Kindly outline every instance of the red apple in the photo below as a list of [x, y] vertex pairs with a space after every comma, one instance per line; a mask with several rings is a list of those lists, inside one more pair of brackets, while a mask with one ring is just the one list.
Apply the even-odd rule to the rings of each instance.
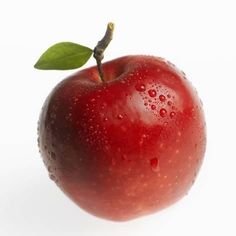
[[205, 150], [206, 142], [205, 124], [201, 102], [195, 90], [186, 79], [185, 75], [168, 62], [158, 57], [144, 56], [126, 56], [103, 64], [104, 82], [99, 79], [96, 67], [83, 70], [66, 79], [54, 88], [44, 104], [39, 123], [39, 145], [44, 162], [48, 169], [51, 178], [75, 203], [88, 212], [99, 217], [117, 221], [122, 221], [153, 213], [166, 207], [175, 202], [185, 195], [193, 184], [202, 162]]

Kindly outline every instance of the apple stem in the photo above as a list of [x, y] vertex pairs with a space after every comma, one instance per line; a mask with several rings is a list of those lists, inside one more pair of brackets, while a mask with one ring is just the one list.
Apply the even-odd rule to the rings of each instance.
[[107, 47], [111, 41], [113, 36], [114, 26], [114, 24], [110, 22], [111, 23], [108, 23], [106, 32], [104, 36], [97, 44], [93, 51], [93, 55], [96, 60], [97, 64], [97, 67], [100, 78], [103, 83], [104, 81], [104, 74], [102, 69], [102, 65], [101, 61], [103, 60], [104, 56], [104, 52]]

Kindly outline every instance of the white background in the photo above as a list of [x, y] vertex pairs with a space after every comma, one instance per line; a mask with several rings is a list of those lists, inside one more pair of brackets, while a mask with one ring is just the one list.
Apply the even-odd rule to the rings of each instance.
[[[236, 12], [235, 1], [200, 0], [196, 1], [185, 0], [173, 1], [161, 0], [130, 1], [80, 0], [72, 1], [46, 0], [34, 1], [0, 0], [0, 7], [0, 202], [0, 236], [73, 236], [124, 235], [133, 236], [154, 235], [165, 236], [172, 235], [191, 236], [208, 235], [236, 235], [236, 202], [236, 123]], [[96, 218], [82, 211], [63, 194], [49, 178], [39, 155], [36, 140], [37, 121], [41, 107], [47, 95], [58, 82], [73, 71], [40, 71], [33, 69], [33, 65], [44, 50], [56, 42], [65, 41], [74, 41], [93, 48], [103, 35], [108, 21], [116, 22], [114, 39], [106, 52], [105, 61], [128, 54], [147, 54], [165, 57], [184, 71], [197, 89], [204, 104], [208, 133], [208, 144], [203, 166], [195, 184], [188, 195], [175, 205], [159, 213], [124, 223], [115, 223]], [[95, 61], [91, 58], [87, 66], [93, 65]]]

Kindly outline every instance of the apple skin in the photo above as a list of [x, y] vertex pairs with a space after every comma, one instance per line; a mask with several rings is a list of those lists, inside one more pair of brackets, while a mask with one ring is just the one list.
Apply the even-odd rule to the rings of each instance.
[[158, 211], [172, 204], [187, 194], [195, 179], [203, 160], [206, 144], [206, 133], [204, 116], [201, 102], [195, 90], [186, 79], [184, 73], [178, 70], [175, 66], [161, 58], [148, 56], [125, 56], [103, 64], [105, 82], [101, 82], [98, 75], [96, 66], [80, 71], [58, 84], [47, 98], [42, 110], [39, 122], [39, 148], [51, 179], [77, 204], [86, 211], [98, 217], [116, 221], [125, 221]]

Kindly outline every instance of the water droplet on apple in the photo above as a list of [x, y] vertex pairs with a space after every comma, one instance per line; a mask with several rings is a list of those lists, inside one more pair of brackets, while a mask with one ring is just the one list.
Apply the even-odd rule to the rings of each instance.
[[160, 95], [159, 98], [160, 101], [163, 102], [167, 99], [166, 98], [164, 95]]
[[137, 91], [142, 92], [143, 92], [147, 89], [146, 88], [144, 84], [137, 84], [135, 87]]
[[168, 124], [168, 122], [164, 122], [163, 126], [164, 124], [165, 128]]
[[124, 154], [120, 157], [124, 160], [127, 160], [127, 156], [128, 155]]
[[160, 115], [161, 117], [165, 117], [167, 113], [167, 111], [163, 108], [161, 109], [160, 110]]
[[74, 104], [76, 104], [79, 99], [76, 97], [74, 100]]
[[176, 113], [175, 112], [171, 112], [170, 115], [171, 119], [172, 118], [174, 117]]
[[40, 146], [40, 139], [41, 138], [37, 137], [37, 142], [39, 148]]
[[157, 172], [159, 169], [159, 162], [158, 158], [154, 157], [156, 158], [153, 158], [150, 160], [150, 164], [152, 171]]
[[155, 105], [151, 105], [151, 109], [154, 110], [156, 109], [156, 106]]
[[166, 96], [169, 98], [171, 98], [171, 95], [169, 94]]
[[171, 103], [173, 102], [169, 101], [166, 103], [170, 106], [173, 104]]
[[154, 89], [150, 89], [149, 91], [148, 89], [148, 93], [150, 97], [156, 97], [156, 91]]
[[[185, 77], [186, 77], [186, 76], [185, 72], [181, 70], [181, 72], [184, 78]], [[185, 79], [186, 79], [186, 78], [185, 78]]]
[[117, 118], [120, 120], [124, 119], [122, 118], [124, 117], [120, 114], [116, 116], [118, 117]]
[[53, 152], [51, 152], [50, 155], [53, 160], [56, 160], [56, 154]]
[[72, 113], [68, 113], [65, 117], [65, 119], [71, 121]]
[[54, 175], [50, 174], [49, 175], [49, 176], [52, 181], [56, 181], [56, 177]]
[[56, 117], [56, 113], [52, 112], [50, 115], [50, 118], [55, 119]]

